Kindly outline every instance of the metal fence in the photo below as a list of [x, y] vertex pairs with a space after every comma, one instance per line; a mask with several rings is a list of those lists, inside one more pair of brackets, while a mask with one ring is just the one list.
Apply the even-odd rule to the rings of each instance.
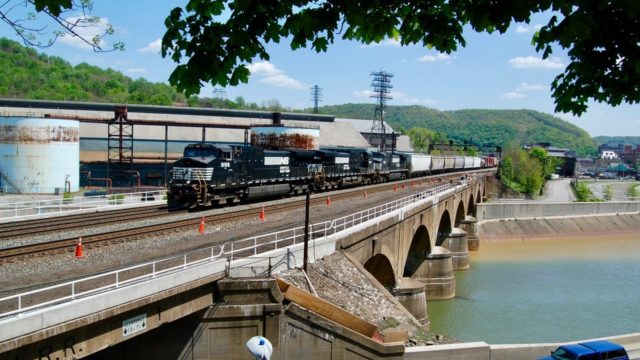
[[[256, 256], [265, 252], [298, 244], [304, 241], [304, 227], [300, 226], [290, 229], [229, 242], [171, 257], [92, 276], [6, 297], [0, 299], [0, 317], [5, 317], [34, 309], [116, 289], [129, 285], [224, 258], [229, 262], [237, 259]], [[453, 187], [449, 183], [435, 188], [415, 193], [406, 197], [343, 217], [310, 225], [309, 230], [309, 241], [335, 234], [407, 206], [427, 199]]]
[[166, 202], [166, 189], [159, 190], [129, 193], [63, 198], [49, 199], [24, 202], [6, 203], [0, 203], [0, 221], [11, 219], [15, 220], [25, 218], [31, 218], [39, 216], [60, 214], [65, 213], [77, 212], [89, 209], [98, 209], [130, 206], [143, 203], [155, 203], [160, 204]]

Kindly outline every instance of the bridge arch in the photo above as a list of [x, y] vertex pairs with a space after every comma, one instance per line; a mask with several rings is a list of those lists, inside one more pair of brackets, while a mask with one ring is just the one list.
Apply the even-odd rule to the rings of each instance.
[[477, 208], [474, 201], [474, 197], [473, 194], [470, 194], [469, 196], [467, 208], [467, 215], [473, 216], [475, 217], [476, 216]]
[[446, 239], [448, 235], [452, 232], [451, 218], [448, 210], [445, 210], [442, 214], [437, 230], [436, 246], [441, 246]]
[[420, 225], [414, 234], [407, 256], [404, 268], [403, 277], [410, 277], [417, 271], [420, 266], [427, 258], [427, 257], [431, 252], [431, 244], [429, 234], [426, 226]]
[[465, 217], [465, 213], [464, 202], [461, 200], [458, 204], [456, 212], [456, 214], [454, 222], [454, 227], [459, 227], [462, 221], [464, 221]]
[[378, 281], [380, 283], [388, 289], [393, 289], [396, 285], [396, 279], [393, 268], [390, 261], [385, 255], [381, 254], [377, 254], [366, 261], [364, 268], [375, 277]]

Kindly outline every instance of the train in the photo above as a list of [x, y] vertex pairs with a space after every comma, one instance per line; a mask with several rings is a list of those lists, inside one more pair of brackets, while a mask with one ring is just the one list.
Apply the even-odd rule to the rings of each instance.
[[336, 147], [321, 148], [317, 150], [285, 149], [271, 150], [248, 144], [227, 144], [200, 143], [187, 145], [181, 158], [174, 162], [169, 178], [167, 195], [169, 210], [225, 205], [261, 199], [291, 196], [304, 193], [308, 191], [317, 192], [352, 186], [358, 186], [468, 169], [479, 169], [497, 166], [498, 159], [493, 156], [434, 155], [404, 152], [384, 152], [366, 148]]

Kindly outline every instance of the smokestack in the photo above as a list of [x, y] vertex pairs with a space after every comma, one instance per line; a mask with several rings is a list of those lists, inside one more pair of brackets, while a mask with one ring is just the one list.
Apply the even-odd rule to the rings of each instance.
[[272, 115], [273, 126], [274, 125], [282, 125], [282, 113], [280, 112], [274, 112]]

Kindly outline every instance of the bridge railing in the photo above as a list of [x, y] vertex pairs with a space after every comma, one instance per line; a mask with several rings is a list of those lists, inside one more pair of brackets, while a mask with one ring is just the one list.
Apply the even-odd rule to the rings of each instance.
[[17, 220], [47, 215], [66, 213], [91, 209], [97, 209], [129, 206], [144, 203], [155, 203], [160, 204], [167, 201], [165, 200], [166, 192], [165, 188], [157, 190], [127, 193], [76, 197], [70, 198], [60, 198], [39, 200], [24, 202], [0, 203], [0, 221], [11, 220]]
[[[230, 262], [236, 259], [258, 255], [271, 250], [284, 248], [304, 241], [304, 227], [300, 226], [295, 228], [228, 242], [155, 261], [140, 264], [63, 283], [18, 294], [0, 298], [0, 318], [40, 308], [115, 289], [193, 267], [223, 258]], [[336, 219], [312, 224], [309, 229], [309, 240], [325, 237], [340, 232], [404, 207], [424, 200], [453, 187], [450, 183], [410, 195], [394, 201]]]

